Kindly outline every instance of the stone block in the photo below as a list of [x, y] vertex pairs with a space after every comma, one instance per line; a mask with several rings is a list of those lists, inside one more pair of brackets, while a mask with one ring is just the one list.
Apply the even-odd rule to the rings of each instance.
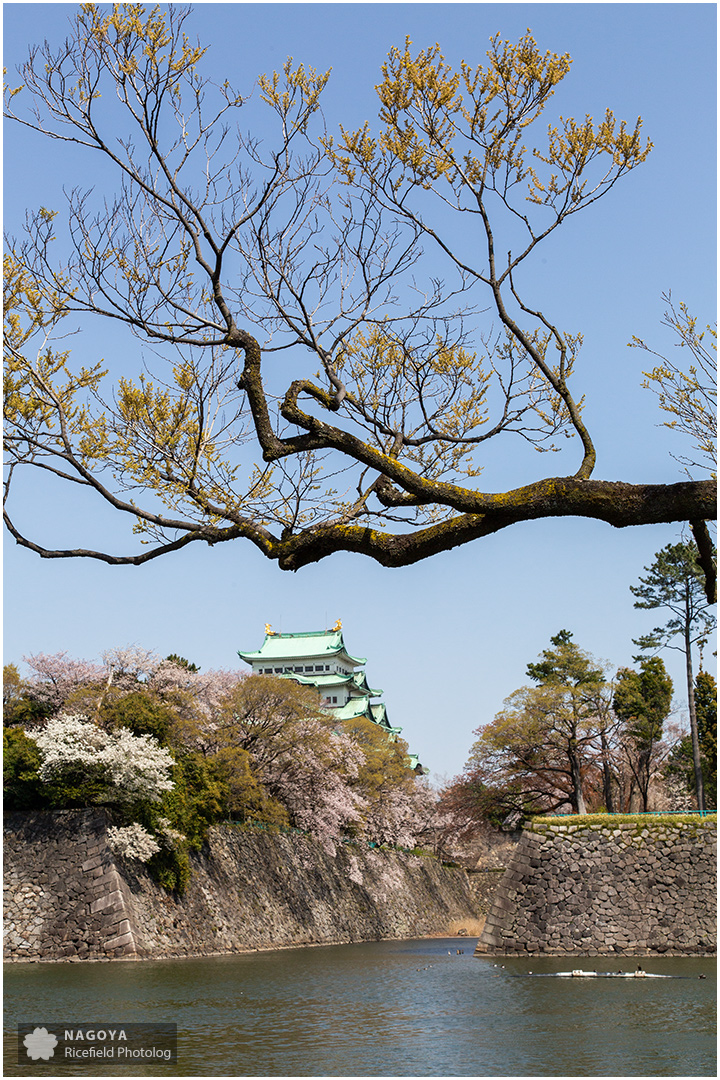
[[122, 894], [119, 889], [98, 898], [90, 904], [90, 912], [93, 913], [110, 908], [116, 909], [124, 907], [124, 902]]
[[105, 951], [111, 951], [131, 945], [134, 947], [134, 938], [132, 933], [121, 934], [105, 941], [104, 946]]
[[90, 887], [95, 893], [109, 889], [113, 891], [118, 888], [119, 882], [118, 872], [114, 869], [109, 869], [103, 865], [95, 868], [92, 872], [93, 878]]

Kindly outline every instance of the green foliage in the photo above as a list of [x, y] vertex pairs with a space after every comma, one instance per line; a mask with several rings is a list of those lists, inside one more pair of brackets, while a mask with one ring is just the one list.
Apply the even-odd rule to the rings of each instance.
[[[146, 806], [140, 820], [153, 832], [162, 845], [161, 850], [147, 862], [149, 870], [160, 884], [171, 890], [183, 891], [189, 879], [189, 851], [201, 849], [213, 824], [232, 815], [243, 821], [262, 821], [277, 827], [288, 825], [287, 814], [283, 807], [271, 798], [250, 772], [248, 754], [241, 750], [231, 754], [221, 752], [207, 757], [197, 752], [188, 752], [179, 757], [173, 770], [174, 789], [165, 795], [159, 807]], [[164, 817], [183, 838], [168, 840], [160, 823]]]
[[73, 767], [67, 767], [58, 778], [46, 783], [45, 788], [47, 800], [52, 809], [66, 809], [83, 808], [88, 806], [106, 803], [110, 785], [106, 770], [100, 766], [94, 768], [79, 764]]
[[666, 778], [677, 780], [683, 794], [690, 794], [695, 792], [695, 778], [692, 741], [690, 735], [686, 735], [673, 747], [668, 757], [664, 771]]
[[672, 701], [673, 685], [661, 658], [657, 656], [641, 659], [639, 672], [624, 668], [619, 670], [613, 702], [614, 713], [623, 724], [623, 732], [626, 737], [626, 755], [629, 766], [642, 798], [643, 811], [648, 809], [649, 789], [654, 766], [654, 748], [662, 738], [664, 722], [670, 711]]
[[388, 791], [402, 789], [411, 790], [416, 782], [415, 777], [409, 767], [409, 760], [407, 754], [408, 746], [404, 740], [392, 741], [384, 730], [365, 718], [360, 717], [343, 724], [343, 733], [350, 735], [363, 752], [365, 759], [360, 766], [356, 785], [364, 797], [371, 801], [375, 801]]
[[237, 746], [250, 752], [258, 766], [278, 756], [282, 749], [290, 749], [297, 739], [298, 727], [323, 715], [320, 696], [315, 687], [302, 685], [293, 681], [269, 675], [253, 675], [239, 683], [223, 700], [219, 714], [218, 745]]
[[4, 708], [9, 704], [20, 696], [23, 684], [17, 666], [13, 664], [3, 666], [3, 704]]
[[557, 685], [578, 687], [588, 684], [598, 684], [604, 682], [604, 672], [598, 668], [593, 668], [591, 658], [572, 641], [572, 633], [566, 630], [562, 630], [550, 639], [554, 649], [545, 649], [541, 654], [541, 661], [527, 664], [527, 674], [532, 680], [542, 685]]
[[[663, 608], [671, 614], [665, 626], [655, 627], [651, 633], [633, 640], [641, 649], [655, 651], [664, 647], [677, 649], [685, 654], [687, 677], [688, 708], [690, 720], [695, 791], [698, 809], [705, 810], [705, 791], [692, 675], [693, 665], [692, 651], [694, 646], [702, 647], [716, 626], [716, 619], [710, 608], [705, 587], [706, 574], [701, 565], [699, 549], [693, 541], [667, 546], [657, 553], [646, 578], [640, 578], [640, 585], [630, 589], [637, 598], [634, 607], [644, 609]], [[673, 645], [676, 636], [681, 636], [682, 645]], [[709, 558], [714, 562], [714, 550], [707, 552]]]
[[20, 728], [8, 727], [3, 731], [3, 756], [4, 808], [8, 811], [19, 811], [47, 808], [47, 793], [38, 775], [40, 759], [37, 745]]
[[174, 711], [155, 694], [144, 688], [121, 696], [108, 696], [103, 702], [100, 708], [100, 721], [103, 726], [111, 728], [126, 727], [135, 735], [150, 734], [163, 746], [168, 746], [177, 717]]
[[224, 792], [222, 787], [213, 777], [211, 768], [200, 753], [187, 753], [176, 761], [172, 771], [173, 789], [165, 794], [160, 804], [147, 803], [133, 807], [128, 819], [137, 820], [147, 828], [161, 845], [160, 850], [148, 860], [147, 867], [153, 878], [168, 891], [184, 892], [191, 875], [190, 850], [200, 850], [207, 837], [210, 826], [222, 816]]
[[[640, 586], [631, 586], [631, 593], [637, 598], [634, 607], [647, 610], [666, 609], [671, 615], [665, 625], [653, 629], [650, 633], [632, 641], [643, 650], [655, 650], [665, 647], [686, 649], [686, 642], [690, 645], [706, 641], [716, 624], [716, 620], [709, 607], [704, 590], [705, 575], [700, 565], [697, 545], [690, 540], [669, 545], [657, 553], [651, 566], [646, 568], [649, 576], [640, 578]], [[678, 634], [684, 639], [682, 647], [671, 644]]]
[[183, 667], [191, 673], [197, 673], [202, 669], [185, 658], [173, 653], [166, 657], [166, 660], [180, 667]]
[[561, 629], [536, 661], [527, 665], [527, 673], [536, 685], [520, 687], [506, 699], [503, 709], [490, 722], [479, 726], [464, 773], [441, 796], [441, 808], [471, 823], [478, 821], [503, 822], [509, 814], [521, 815], [570, 808], [577, 816], [602, 803], [611, 808], [611, 738], [617, 723], [611, 709], [611, 692], [602, 667], [573, 641], [571, 632]]
[[709, 672], [700, 671], [696, 679], [695, 688], [695, 699], [700, 747], [716, 789], [717, 752], [717, 688], [715, 679]]
[[225, 791], [214, 777], [206, 760], [198, 753], [188, 753], [177, 761], [172, 774], [175, 787], [163, 799], [160, 812], [167, 815], [173, 827], [183, 833], [190, 847], [198, 851], [206, 839], [209, 826], [223, 816]]
[[289, 826], [288, 810], [277, 800], [272, 798], [252, 770], [250, 754], [244, 749], [234, 746], [224, 746], [208, 757], [207, 763], [210, 774], [218, 784], [222, 794], [223, 816], [244, 822], [264, 822], [278, 827]]
[[[324, 710], [317, 690], [285, 679], [257, 676], [236, 680], [227, 673], [210, 673], [198, 680], [195, 666], [175, 655], [169, 660], [185, 670], [180, 679], [162, 663], [146, 668], [147, 685], [132, 674], [123, 678], [68, 679], [67, 692], [57, 697], [49, 724], [35, 740], [15, 726], [5, 730], [5, 805], [11, 809], [61, 809], [108, 805], [117, 826], [142, 825], [161, 849], [146, 862], [150, 872], [167, 890], [183, 891], [189, 879], [191, 852], [201, 850], [212, 824], [221, 821], [280, 830], [294, 826], [337, 842], [354, 833], [376, 837], [383, 827], [389, 844], [412, 842], [411, 827], [425, 828], [426, 801], [409, 766], [406, 744], [366, 720], [342, 727]], [[153, 755], [163, 762], [162, 784], [150, 798], [148, 774], [118, 795], [116, 776], [154, 761]], [[24, 684], [12, 666], [6, 684], [6, 707], [24, 701]]]
[[673, 685], [660, 656], [641, 659], [639, 672], [624, 668], [619, 671], [613, 702], [614, 713], [625, 723], [626, 730], [635, 743], [644, 748], [649, 748], [662, 737], [664, 721], [669, 714], [672, 701]]
[[[74, 763], [70, 762], [51, 779], [41, 780], [39, 774], [41, 756], [36, 742], [20, 728], [5, 728], [4, 733], [4, 808], [9, 810], [54, 809], [77, 809], [109, 803], [112, 783], [106, 766], [102, 764]], [[131, 808], [137, 809], [138, 803], [132, 803]]]
[[51, 713], [50, 707], [26, 695], [22, 695], [4, 707], [4, 725], [32, 728], [50, 717]]
[[33, 699], [27, 692], [26, 685], [20, 676], [16, 665], [10, 664], [3, 667], [3, 722], [5, 726], [22, 727], [28, 727], [38, 723], [47, 718], [51, 711], [49, 707]]
[[162, 847], [160, 851], [153, 855], [147, 864], [148, 869], [153, 878], [164, 888], [168, 891], [182, 894], [188, 885], [191, 875], [189, 855], [185, 847]]
[[[708, 805], [717, 806], [717, 691], [715, 679], [708, 672], [699, 672], [695, 684], [695, 697], [701, 766], [705, 796]], [[689, 793], [695, 793], [695, 775], [691, 735], [683, 738], [673, 749], [669, 756], [665, 771], [667, 776], [679, 780], [684, 790]]]

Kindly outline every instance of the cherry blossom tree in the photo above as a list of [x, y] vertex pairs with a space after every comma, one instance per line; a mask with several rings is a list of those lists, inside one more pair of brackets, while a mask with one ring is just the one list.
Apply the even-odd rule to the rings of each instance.
[[136, 688], [138, 683], [147, 681], [160, 665], [161, 661], [159, 657], [155, 652], [136, 645], [129, 645], [124, 647], [107, 650], [102, 654], [105, 675], [108, 685], [114, 685], [123, 690]]
[[351, 736], [336, 728], [334, 719], [323, 708], [317, 690], [286, 679], [255, 675], [237, 682], [221, 701], [202, 731], [207, 754], [220, 756], [231, 747], [249, 753], [252, 772], [271, 798], [285, 807], [293, 824], [320, 837], [330, 850], [347, 827], [359, 824], [365, 801], [354, 786], [364, 755]]
[[140, 823], [135, 822], [129, 826], [110, 826], [107, 830], [107, 839], [110, 850], [124, 858], [146, 862], [160, 850], [160, 845]]
[[70, 696], [80, 688], [84, 688], [104, 682], [106, 678], [105, 669], [96, 663], [69, 658], [65, 650], [54, 654], [39, 653], [23, 657], [23, 661], [30, 669], [31, 674], [25, 682], [25, 687], [29, 695], [35, 700], [47, 706], [54, 712], [62, 708]]
[[430, 788], [419, 779], [413, 777], [412, 786], [393, 787], [389, 786], [380, 797], [370, 802], [363, 820], [365, 834], [368, 840], [381, 844], [410, 848], [423, 844], [433, 833], [433, 819], [435, 812], [435, 798]]
[[113, 804], [133, 803], [142, 800], [157, 802], [174, 786], [170, 777], [174, 761], [170, 752], [149, 735], [136, 736], [126, 729], [108, 733], [90, 722], [85, 716], [60, 714], [31, 736], [37, 744], [40, 754], [40, 778], [47, 782], [62, 780], [66, 774], [84, 774], [96, 781], [94, 801]]
[[[101, 664], [72, 660], [64, 653], [26, 657], [32, 672], [27, 684], [51, 714], [43, 729], [38, 722], [27, 729], [41, 756], [37, 778], [47, 785], [51, 805], [167, 803], [166, 811], [197, 840], [205, 835], [208, 825], [222, 816], [296, 826], [319, 837], [330, 850], [344, 835], [362, 836], [375, 843], [411, 847], [428, 834], [434, 812], [433, 797], [411, 770], [406, 745], [364, 719], [342, 724], [324, 707], [317, 690], [290, 680], [226, 670], [199, 671], [194, 665], [161, 658], [152, 650], [132, 645], [103, 652]], [[164, 845], [154, 812], [141, 823], [151, 828]], [[10, 697], [16, 696], [23, 681], [11, 671]]]
[[350, 826], [359, 825], [366, 802], [353, 786], [363, 759], [362, 753], [350, 736], [333, 729], [331, 722], [319, 718], [307, 720], [284, 733], [284, 747], [280, 753], [266, 758], [260, 769], [260, 775], [268, 790], [286, 806], [294, 825], [318, 837], [329, 852], [334, 853], [336, 844]]
[[9, 684], [7, 696], [8, 714], [11, 718], [16, 697], [23, 695], [51, 716], [62, 710], [91, 716], [104, 726], [114, 726], [114, 709], [123, 697], [141, 692], [163, 702], [178, 715], [174, 735], [199, 748], [202, 743], [201, 730], [209, 731], [212, 719], [220, 710], [222, 701], [246, 677], [242, 671], [210, 670], [204, 672], [160, 657], [155, 651], [134, 644], [105, 650], [100, 662], [72, 659], [65, 650], [54, 654], [40, 653], [22, 657], [30, 670], [29, 676], [23, 680], [13, 665], [8, 666]]
[[157, 694], [173, 708], [177, 717], [174, 733], [175, 740], [179, 745], [207, 754], [215, 751], [220, 743], [215, 735], [220, 719], [223, 703], [242, 682], [247, 677], [243, 671], [222, 669], [203, 671], [193, 671], [167, 660], [160, 663], [150, 676], [147, 683], [148, 690]]
[[365, 800], [366, 808], [363, 814], [363, 830], [367, 839], [376, 843], [408, 847], [415, 846], [420, 836], [427, 830], [433, 811], [429, 790], [412, 771], [407, 753], [408, 747], [404, 739], [390, 739], [387, 732], [365, 718], [358, 718], [347, 723], [342, 727], [362, 751], [363, 758], [356, 783], [357, 789]]

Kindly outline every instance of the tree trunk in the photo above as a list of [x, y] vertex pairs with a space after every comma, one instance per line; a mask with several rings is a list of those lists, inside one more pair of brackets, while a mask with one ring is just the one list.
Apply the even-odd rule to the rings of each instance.
[[612, 784], [612, 771], [610, 766], [609, 753], [609, 749], [606, 736], [605, 731], [601, 731], [601, 746], [603, 777], [603, 795], [606, 812], [610, 813], [614, 813], [614, 806]]
[[643, 813], [647, 813], [648, 809], [648, 797], [650, 777], [651, 753], [651, 749], [649, 748], [640, 751], [638, 755], [638, 786], [642, 801], [642, 809]]
[[687, 688], [688, 692], [688, 705], [690, 722], [696, 794], [698, 809], [701, 813], [705, 813], [705, 805], [704, 788], [701, 765], [699, 739], [695, 701], [690, 631], [689, 592], [686, 591], [685, 648]]
[[582, 781], [580, 765], [575, 746], [571, 745], [568, 752], [570, 767], [571, 780], [573, 789], [573, 800], [578, 814], [584, 815], [587, 811], [582, 789]]

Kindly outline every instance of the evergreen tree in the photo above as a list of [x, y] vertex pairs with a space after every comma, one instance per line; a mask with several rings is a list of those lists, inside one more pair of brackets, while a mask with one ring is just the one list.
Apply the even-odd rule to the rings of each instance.
[[[593, 666], [592, 658], [575, 644], [569, 631], [562, 630], [551, 639], [552, 649], [543, 649], [540, 662], [527, 664], [527, 675], [542, 687], [564, 689], [561, 708], [554, 707], [551, 714], [555, 716], [554, 726], [557, 736], [561, 733], [572, 783], [571, 805], [576, 813], [586, 813], [585, 799], [583, 791], [583, 764], [584, 751], [599, 735], [598, 727], [604, 729], [604, 723], [587, 725], [589, 719], [598, 720], [606, 711], [598, 707], [605, 682], [603, 670]], [[609, 789], [606, 793], [606, 804], [610, 796]]]
[[[717, 723], [716, 680], [708, 673], [700, 670], [695, 682], [695, 697], [702, 770], [706, 806], [712, 809], [717, 806]], [[690, 736], [686, 736], [674, 748], [668, 760], [666, 775], [672, 779], [679, 779], [682, 785], [689, 791], [695, 791], [695, 780], [693, 762], [692, 741]]]
[[[667, 546], [657, 553], [653, 564], [647, 570], [649, 576], [640, 579], [640, 585], [630, 587], [636, 599], [634, 606], [641, 609], [665, 609], [671, 613], [666, 625], [652, 629], [651, 633], [632, 640], [642, 649], [655, 652], [663, 648], [676, 649], [684, 653], [697, 804], [702, 813], [705, 809], [705, 801], [694, 687], [692, 647], [703, 644], [715, 627], [716, 620], [709, 607], [704, 589], [704, 574], [700, 566], [697, 545], [691, 541], [685, 541]], [[680, 646], [673, 643], [678, 635], [681, 640]]]
[[602, 669], [592, 667], [592, 658], [572, 641], [573, 634], [566, 630], [562, 630], [551, 638], [551, 644], [555, 648], [542, 650], [540, 662], [528, 664], [526, 670], [528, 675], [534, 682], [544, 685], [552, 684], [578, 687], [582, 685], [598, 684], [604, 681], [604, 673]]
[[695, 699], [701, 760], [706, 801], [710, 807], [717, 807], [717, 690], [716, 681], [710, 673], [700, 670], [695, 682]]
[[178, 654], [173, 653], [164, 658], [169, 662], [179, 667], [181, 667], [194, 674], [200, 672], [201, 668], [189, 661], [184, 657], [178, 655]]
[[39, 778], [40, 756], [36, 743], [19, 727], [5, 727], [3, 733], [3, 803], [5, 811], [45, 809], [48, 805], [47, 786]]
[[700, 671], [695, 682], [695, 698], [699, 740], [700, 744], [701, 754], [707, 764], [708, 776], [712, 783], [714, 792], [716, 792], [717, 748], [717, 690], [716, 681], [709, 672]]
[[647, 657], [640, 660], [640, 672], [625, 668], [619, 671], [613, 702], [613, 708], [616, 715], [624, 724], [626, 756], [642, 799], [643, 811], [647, 813], [649, 786], [653, 771], [655, 747], [662, 737], [664, 722], [670, 712], [673, 690], [673, 685], [661, 657]]
[[513, 810], [522, 813], [546, 812], [569, 806], [573, 813], [587, 813], [585, 788], [588, 776], [595, 772], [599, 746], [603, 748], [603, 736], [612, 722], [608, 686], [602, 670], [593, 659], [573, 642], [571, 633], [563, 629], [551, 639], [551, 648], [544, 650], [538, 661], [527, 666], [527, 673], [537, 685], [521, 687], [506, 699], [505, 706], [490, 723], [479, 728], [463, 775], [443, 797], [442, 807], [468, 817], [503, 817]]

